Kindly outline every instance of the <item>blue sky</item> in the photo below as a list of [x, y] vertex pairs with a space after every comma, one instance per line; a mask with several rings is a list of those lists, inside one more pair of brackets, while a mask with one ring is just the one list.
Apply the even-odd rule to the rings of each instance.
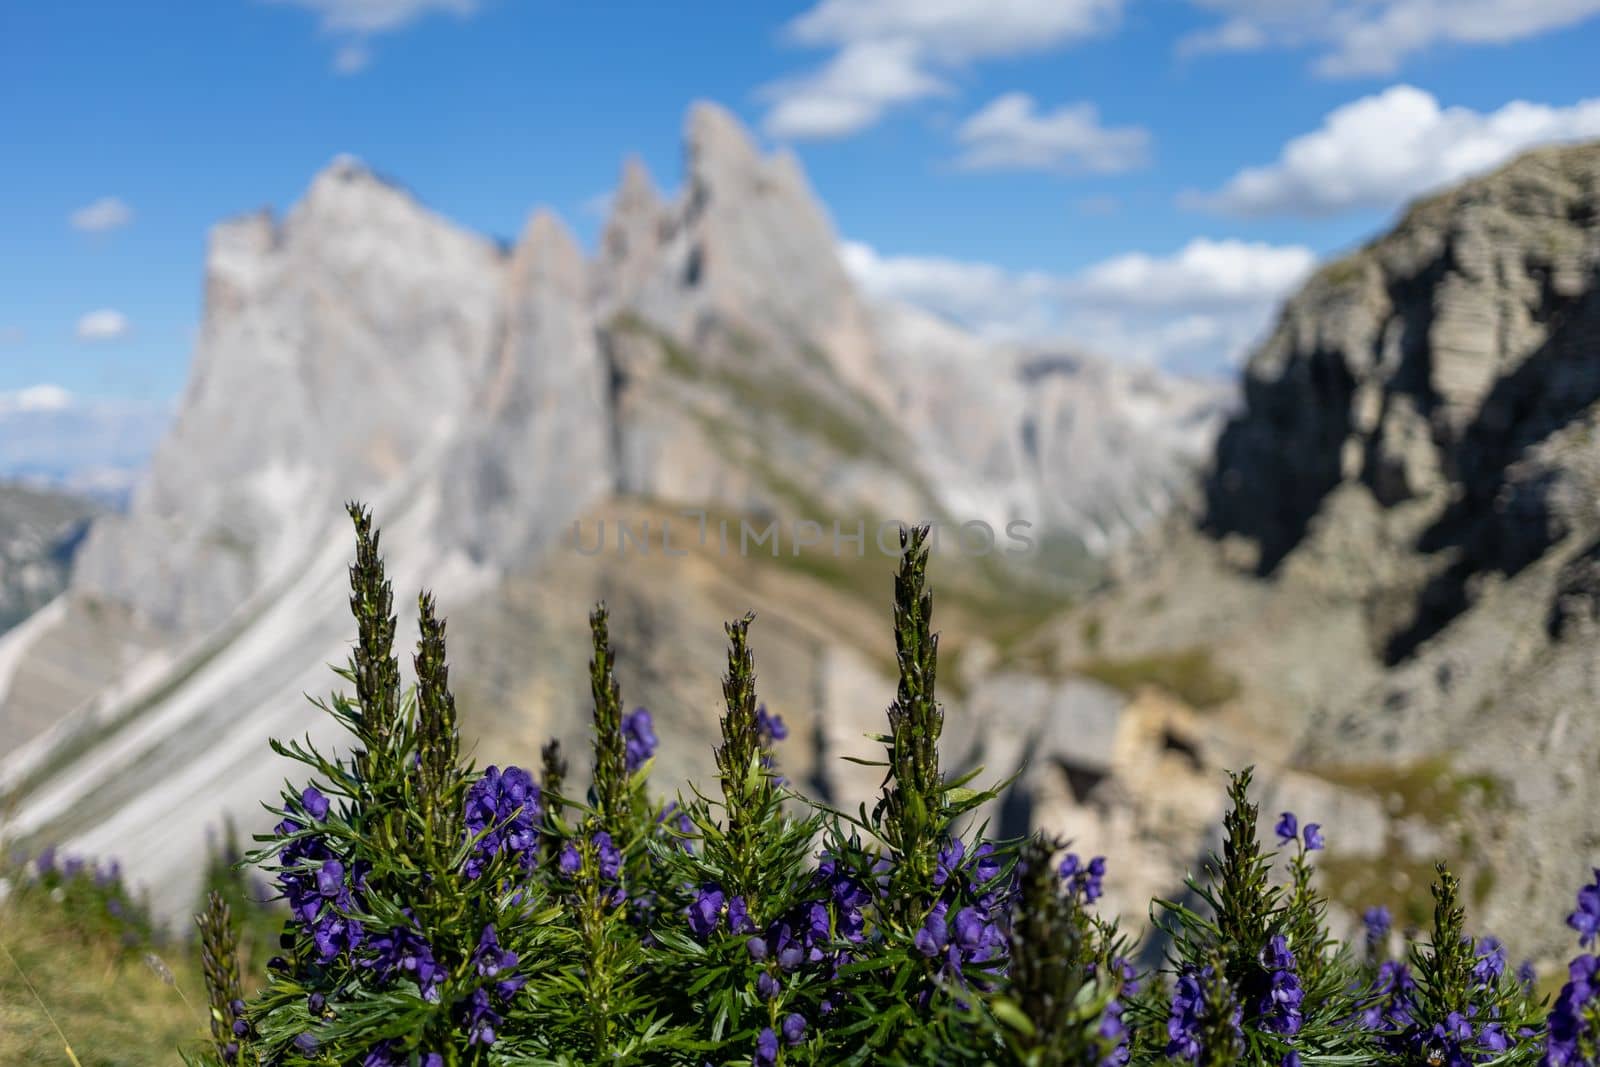
[[874, 294], [914, 300], [994, 335], [1063, 338], [1115, 357], [1156, 361], [1185, 371], [1226, 372], [1313, 260], [1375, 234], [1408, 198], [1543, 141], [1600, 137], [1600, 0], [851, 0], [595, 3], [547, 0], [179, 0], [167, 3], [65, 1], [8, 5], [0, 18], [0, 409], [23, 388], [52, 382], [79, 396], [167, 402], [181, 391], [200, 314], [205, 229], [217, 219], [265, 205], [286, 209], [336, 153], [352, 152], [464, 226], [510, 237], [535, 205], [553, 206], [591, 244], [624, 154], [638, 153], [666, 187], [678, 182], [681, 120], [690, 101], [708, 97], [734, 110], [769, 144], [794, 147], [837, 223], [851, 268]]

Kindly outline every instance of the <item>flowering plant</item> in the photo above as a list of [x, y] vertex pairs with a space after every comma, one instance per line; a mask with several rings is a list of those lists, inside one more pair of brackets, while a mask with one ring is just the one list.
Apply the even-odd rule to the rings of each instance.
[[[332, 757], [303, 742], [273, 742], [306, 773], [270, 808], [279, 822], [246, 859], [271, 876], [289, 912], [260, 992], [244, 998], [227, 902], [214, 895], [200, 921], [214, 1037], [192, 1064], [409, 1067], [521, 1064], [921, 1064], [1112, 1065], [1595, 1064], [1600, 1035], [1600, 967], [1580, 955], [1546, 1025], [1528, 974], [1508, 975], [1500, 943], [1467, 936], [1454, 877], [1441, 866], [1432, 934], [1400, 960], [1387, 956], [1387, 914], [1370, 911], [1366, 951], [1358, 954], [1331, 937], [1312, 859], [1325, 845], [1321, 827], [1284, 812], [1274, 827], [1287, 861], [1264, 849], [1248, 770], [1233, 776], [1223, 844], [1181, 901], [1157, 901], [1153, 939], [1137, 947], [1096, 912], [1107, 864], [1053, 839], [991, 840], [971, 815], [1005, 788], [947, 776], [939, 760], [942, 725], [925, 528], [904, 531], [893, 605], [899, 683], [881, 742], [884, 779], [876, 802], [851, 813], [803, 799], [780, 773], [784, 722], [758, 701], [750, 615], [730, 623], [715, 790], [662, 798], [649, 785], [657, 739], [648, 710], [624, 712], [604, 606], [591, 615], [592, 779], [583, 793], [571, 788], [567, 760], [554, 741], [542, 751], [538, 775], [512, 764], [478, 769], [462, 760], [442, 622], [423, 594], [413, 689], [402, 691], [390, 589], [368, 512], [352, 505], [357, 547], [350, 584], [359, 640], [342, 677], [355, 691], [321, 703], [352, 735], [349, 756]], [[1570, 920], [1587, 949], [1600, 934], [1600, 871]]]

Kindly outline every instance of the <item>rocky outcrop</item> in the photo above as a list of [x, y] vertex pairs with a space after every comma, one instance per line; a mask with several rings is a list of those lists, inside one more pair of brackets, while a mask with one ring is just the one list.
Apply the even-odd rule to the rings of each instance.
[[1570, 529], [1567, 501], [1584, 488], [1537, 454], [1600, 399], [1600, 285], [1600, 146], [1538, 150], [1489, 176], [1414, 206], [1392, 233], [1320, 271], [1284, 309], [1276, 329], [1245, 369], [1245, 409], [1221, 436], [1209, 492], [1207, 524], [1214, 533], [1241, 535], [1259, 547], [1259, 570], [1270, 573], [1307, 537], [1309, 526], [1340, 485], [1358, 486], [1379, 508], [1385, 535], [1409, 551], [1452, 556], [1449, 576], [1421, 603], [1408, 631], [1394, 633], [1392, 655], [1398, 659], [1451, 618], [1473, 573], [1516, 573]]
[[71, 560], [99, 507], [84, 498], [27, 486], [0, 483], [0, 633], [5, 631], [56, 597], [66, 586]]

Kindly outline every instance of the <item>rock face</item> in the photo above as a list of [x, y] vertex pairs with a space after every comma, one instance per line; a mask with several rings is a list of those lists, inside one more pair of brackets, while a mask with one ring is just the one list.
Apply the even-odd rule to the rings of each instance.
[[[1222, 435], [1209, 496], [1208, 525], [1218, 533], [1240, 533], [1260, 546], [1262, 571], [1272, 571], [1301, 541], [1329, 495], [1341, 485], [1359, 486], [1377, 506], [1382, 526], [1426, 553], [1455, 548], [1462, 579], [1480, 571], [1516, 572], [1561, 538], [1573, 523], [1570, 500], [1583, 489], [1532, 455], [1600, 400], [1600, 362], [1595, 359], [1600, 303], [1594, 276], [1600, 263], [1600, 147], [1532, 152], [1498, 173], [1414, 206], [1392, 233], [1322, 270], [1285, 309], [1276, 330], [1247, 366], [1244, 413]], [[1410, 634], [1396, 636], [1400, 656], [1448, 619], [1453, 592], [1441, 592]]]
[[126, 514], [95, 525], [73, 578], [79, 593], [133, 605], [157, 624], [188, 635], [226, 621], [254, 594], [291, 574], [304, 553], [336, 525], [342, 500], [373, 497], [377, 488], [405, 478], [455, 434], [482, 375], [494, 335], [504, 264], [492, 243], [457, 229], [353, 161], [342, 158], [316, 178], [303, 201], [280, 223], [262, 213], [214, 229], [207, 258], [206, 315], [182, 409]]
[[57, 596], [67, 585], [70, 562], [91, 520], [102, 509], [84, 498], [26, 486], [0, 484], [0, 634], [16, 624]]
[[[771, 700], [807, 741], [788, 766], [831, 796], [872, 788], [829, 770], [883, 712], [889, 632], [866, 628], [887, 615], [888, 560], [780, 555], [731, 561], [700, 544], [697, 558], [574, 557], [573, 523], [614, 507], [629, 522], [660, 524], [690, 508], [724, 516], [817, 521], [1029, 520], [1035, 538], [1081, 551], [1155, 515], [1217, 417], [1217, 391], [1049, 354], [995, 349], [901, 310], [867, 308], [846, 275], [833, 229], [792, 156], [765, 157], [726, 111], [702, 104], [689, 114], [684, 186], [666, 199], [637, 163], [627, 166], [596, 261], [588, 263], [557, 219], [537, 214], [509, 251], [452, 225], [351, 159], [336, 160], [281, 221], [263, 213], [217, 226], [208, 247], [205, 322], [181, 411], [126, 513], [94, 524], [65, 598], [0, 644], [0, 794], [10, 794], [0, 834], [47, 836], [86, 853], [118, 854], [169, 915], [190, 905], [205, 830], [225, 813], [254, 828], [284, 768], [262, 757], [267, 736], [308, 736], [321, 745], [340, 741], [301, 694], [326, 691], [349, 648], [346, 499], [374, 505], [400, 605], [420, 586], [436, 587], [451, 621], [466, 730], [486, 745], [517, 744], [526, 764], [544, 734], [579, 738], [585, 720], [583, 614], [595, 598], [612, 602], [626, 681], [660, 716], [664, 774], [704, 773], [716, 722], [720, 622], [756, 602], [772, 606]], [[964, 573], [965, 626], [992, 625], [1018, 586], [1009, 571], [972, 569]], [[1087, 457], [1118, 458], [1116, 471], [1086, 471]], [[1081, 706], [1041, 695], [1035, 709]], [[1051, 602], [1029, 584], [1029, 610]]]
[[[1300, 725], [1295, 762], [1336, 779], [1356, 777], [1380, 790], [1435, 767], [1471, 801], [1444, 805], [1450, 831], [1430, 846], [1455, 855], [1455, 839], [1478, 842], [1458, 859], [1494, 876], [1479, 888], [1475, 922], [1520, 939], [1526, 952], [1558, 951], [1566, 932], [1559, 924], [1597, 849], [1593, 766], [1600, 757], [1600, 677], [1593, 652], [1600, 601], [1595, 560], [1600, 553], [1600, 187], [1600, 144], [1535, 150], [1491, 174], [1413, 206], [1394, 231], [1321, 271], [1291, 302], [1246, 371], [1243, 409], [1219, 438], [1203, 524], [1233, 559], [1268, 577], [1258, 610], [1295, 619], [1273, 630], [1237, 623], [1263, 649], [1296, 647], [1303, 657], [1344, 651], [1337, 676], [1311, 669], [1300, 707], [1278, 706], [1279, 721]], [[1340, 638], [1321, 653], [1307, 639], [1317, 631], [1362, 637], [1363, 650]]]

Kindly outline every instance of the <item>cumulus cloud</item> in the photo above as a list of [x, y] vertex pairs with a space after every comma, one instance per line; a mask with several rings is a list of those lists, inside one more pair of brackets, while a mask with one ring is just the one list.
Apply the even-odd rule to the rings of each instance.
[[0, 392], [0, 414], [50, 412], [66, 410], [74, 404], [76, 398], [67, 390], [54, 384], [39, 384], [8, 392]]
[[106, 341], [117, 340], [125, 337], [131, 332], [131, 324], [125, 314], [112, 309], [99, 309], [85, 314], [79, 319], [76, 328], [76, 335], [80, 341]]
[[1222, 21], [1185, 39], [1180, 45], [1181, 52], [1251, 51], [1274, 47], [1316, 47], [1322, 50], [1314, 65], [1318, 73], [1332, 77], [1392, 74], [1411, 55], [1441, 44], [1493, 45], [1510, 43], [1576, 25], [1600, 13], [1600, 0], [1190, 0], [1196, 6], [1219, 15]]
[[882, 255], [869, 245], [851, 242], [841, 248], [846, 268], [870, 296], [913, 304], [998, 340], [1065, 340], [1112, 357], [1195, 370], [1213, 370], [1238, 362], [1267, 325], [1277, 304], [1311, 273], [1316, 258], [1309, 248], [1200, 238], [1165, 256], [1133, 252], [1105, 260], [1072, 274], [1009, 271], [992, 264], [937, 257]]
[[1489, 113], [1461, 107], [1443, 108], [1430, 93], [1404, 84], [1342, 106], [1329, 114], [1319, 129], [1288, 141], [1276, 162], [1240, 171], [1214, 194], [1186, 194], [1188, 204], [1242, 216], [1295, 215], [1318, 218], [1362, 208], [1391, 208], [1415, 196], [1497, 166], [1519, 152], [1542, 143], [1600, 137], [1600, 97], [1559, 108], [1517, 100]]
[[799, 45], [836, 50], [822, 68], [769, 84], [761, 93], [771, 103], [764, 127], [774, 136], [793, 139], [843, 137], [876, 124], [890, 108], [950, 92], [948, 75], [978, 61], [1047, 50], [1104, 32], [1114, 26], [1125, 0], [990, 0], [980, 5], [961, 0], [822, 0], [787, 25], [786, 38]]
[[102, 233], [112, 231], [129, 225], [133, 219], [133, 210], [119, 197], [112, 196], [98, 199], [72, 212], [69, 216], [69, 223], [75, 230], [88, 233]]
[[808, 74], [771, 83], [760, 94], [772, 104], [763, 126], [773, 136], [790, 139], [820, 139], [844, 137], [874, 125], [892, 106], [950, 92], [948, 84], [923, 69], [915, 43], [903, 40], [867, 41], [842, 48], [825, 66]]
[[1000, 96], [964, 122], [957, 132], [957, 139], [966, 149], [956, 162], [966, 169], [1050, 170], [1058, 172], [1112, 174], [1136, 169], [1149, 162], [1151, 137], [1147, 130], [1134, 126], [1109, 128], [1102, 125], [1096, 106], [1086, 102], [1065, 105], [1049, 112], [1040, 112], [1034, 99], [1026, 93], [1014, 92]]

